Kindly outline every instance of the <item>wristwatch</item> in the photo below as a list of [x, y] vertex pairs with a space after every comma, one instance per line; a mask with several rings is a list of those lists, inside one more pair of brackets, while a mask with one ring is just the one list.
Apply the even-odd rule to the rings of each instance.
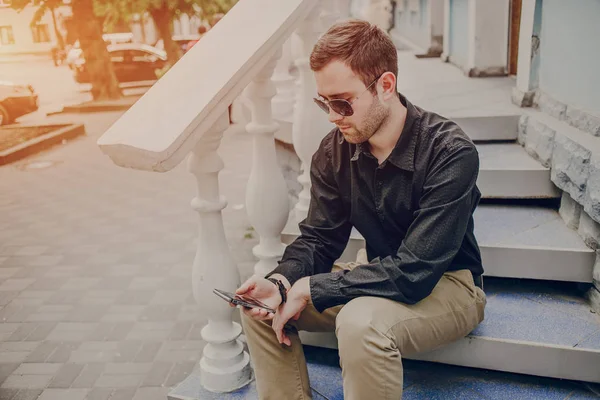
[[281, 280], [273, 278], [266, 278], [273, 283], [277, 286], [281, 296], [282, 300], [282, 304], [286, 303], [287, 297], [287, 291], [285, 287], [285, 286]]

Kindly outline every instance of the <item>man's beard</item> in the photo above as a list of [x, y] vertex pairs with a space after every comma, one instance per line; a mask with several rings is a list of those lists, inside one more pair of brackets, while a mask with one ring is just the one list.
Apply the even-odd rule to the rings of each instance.
[[389, 116], [390, 110], [383, 105], [375, 95], [373, 102], [367, 111], [365, 120], [361, 124], [359, 128], [354, 126], [342, 131], [345, 139], [350, 143], [357, 144], [366, 142], [378, 131]]

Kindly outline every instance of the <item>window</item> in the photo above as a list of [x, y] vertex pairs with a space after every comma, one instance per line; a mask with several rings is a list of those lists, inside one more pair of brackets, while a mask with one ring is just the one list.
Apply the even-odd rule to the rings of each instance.
[[0, 45], [10, 45], [15, 43], [12, 26], [0, 26]]
[[49, 33], [48, 24], [37, 24], [32, 26], [31, 25], [32, 34], [34, 43], [45, 43], [50, 42], [50, 37]]

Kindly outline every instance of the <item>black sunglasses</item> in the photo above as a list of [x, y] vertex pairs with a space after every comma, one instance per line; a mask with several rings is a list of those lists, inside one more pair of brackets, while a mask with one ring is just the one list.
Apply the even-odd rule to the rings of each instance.
[[355, 113], [351, 105], [360, 97], [369, 90], [374, 83], [378, 81], [382, 74], [373, 81], [365, 90], [365, 91], [351, 101], [348, 101], [344, 99], [335, 99], [329, 100], [313, 98], [314, 102], [326, 113], [329, 114], [331, 109], [336, 113], [340, 115], [346, 117], [351, 116]]

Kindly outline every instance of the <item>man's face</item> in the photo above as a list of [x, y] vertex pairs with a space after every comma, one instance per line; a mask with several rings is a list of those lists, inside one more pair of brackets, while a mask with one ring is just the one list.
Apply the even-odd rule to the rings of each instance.
[[[329, 114], [329, 120], [338, 126], [346, 141], [356, 144], [365, 142], [375, 134], [389, 114], [389, 108], [380, 102], [377, 96], [366, 90], [366, 86], [350, 68], [341, 61], [332, 61], [319, 71], [315, 72], [316, 85], [319, 96], [327, 100], [338, 99], [343, 99], [352, 103], [353, 115], [345, 117], [330, 109]], [[375, 88], [377, 83], [370, 88]]]

